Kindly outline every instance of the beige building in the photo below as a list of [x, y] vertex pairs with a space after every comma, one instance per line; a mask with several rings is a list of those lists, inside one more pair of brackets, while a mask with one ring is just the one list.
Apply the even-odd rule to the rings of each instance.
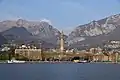
[[42, 58], [41, 53], [41, 49], [15, 49], [15, 54], [18, 54], [32, 60], [41, 60]]
[[116, 54], [111, 54], [107, 55], [101, 54], [94, 54], [93, 57], [93, 61], [98, 61], [96, 60], [103, 61], [109, 61], [116, 62], [118, 60], [118, 56], [120, 55]]

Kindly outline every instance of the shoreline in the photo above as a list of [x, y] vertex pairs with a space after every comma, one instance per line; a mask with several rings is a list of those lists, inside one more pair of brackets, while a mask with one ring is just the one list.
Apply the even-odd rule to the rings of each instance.
[[118, 63], [114, 62], [88, 62], [82, 63], [69, 61], [27, 61], [24, 63], [8, 63], [7, 61], [3, 61], [1, 62], [0, 60], [0, 64], [42, 64], [46, 63], [55, 64], [59, 64], [63, 63], [68, 64], [74, 63], [79, 64], [120, 64], [120, 62], [116, 62]]

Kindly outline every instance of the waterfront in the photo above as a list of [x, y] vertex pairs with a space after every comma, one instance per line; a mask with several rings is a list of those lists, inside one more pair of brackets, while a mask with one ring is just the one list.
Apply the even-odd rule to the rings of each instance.
[[41, 64], [0, 64], [0, 79], [3, 80], [119, 80], [120, 78], [120, 68], [119, 70], [120, 66], [119, 64], [87, 64], [71, 63], [67, 63], [69, 64], [63, 63], [53, 64], [47, 63], [43, 63]]

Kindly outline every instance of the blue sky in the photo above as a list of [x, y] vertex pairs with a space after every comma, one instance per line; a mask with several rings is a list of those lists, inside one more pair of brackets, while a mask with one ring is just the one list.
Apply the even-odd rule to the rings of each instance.
[[67, 33], [68, 33], [78, 25], [84, 24], [89, 22], [93, 20], [96, 20], [101, 19], [107, 16], [120, 13], [120, 0], [0, 0], [0, 20], [7, 20], [12, 19], [12, 20], [16, 19], [21, 18], [28, 20], [40, 20], [45, 18], [46, 19], [50, 20], [52, 22], [53, 26], [61, 30], [63, 30]]

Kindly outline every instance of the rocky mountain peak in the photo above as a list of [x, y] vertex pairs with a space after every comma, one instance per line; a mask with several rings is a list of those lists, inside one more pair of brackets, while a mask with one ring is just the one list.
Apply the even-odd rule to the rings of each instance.
[[43, 19], [39, 21], [42, 23], [49, 23], [47, 24], [52, 25], [52, 22], [50, 20], [46, 19]]
[[114, 31], [116, 29], [118, 28], [116, 27], [120, 27], [120, 14], [116, 14], [118, 15], [113, 15], [100, 20], [96, 21], [95, 20], [87, 24], [83, 25], [81, 25], [77, 27], [69, 34], [68, 38], [68, 42], [72, 44], [73, 43], [80, 42], [85, 40], [91, 37], [95, 37], [103, 35], [107, 35]]
[[16, 22], [17, 26], [20, 27], [25, 26], [23, 25], [27, 22], [26, 21], [22, 19], [18, 19]]
[[22, 27], [27, 28], [25, 29], [38, 39], [40, 39], [44, 41], [46, 41], [50, 43], [56, 44], [58, 41], [58, 37], [59, 39], [60, 34], [59, 30], [58, 30], [52, 26], [52, 24], [50, 20], [44, 19], [43, 19], [39, 21], [28, 21], [23, 19], [19, 19], [15, 21], [9, 20], [4, 21], [0, 22], [0, 32], [2, 32], [12, 28], [14, 26], [18, 27]]

